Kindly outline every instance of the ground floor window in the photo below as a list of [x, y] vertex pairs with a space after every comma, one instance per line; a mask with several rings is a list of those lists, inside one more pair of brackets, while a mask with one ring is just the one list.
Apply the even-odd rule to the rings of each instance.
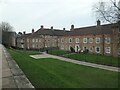
[[64, 50], [64, 45], [61, 45], [61, 49]]
[[93, 51], [93, 47], [91, 45], [89, 48], [90, 53], [91, 52]]
[[105, 53], [110, 53], [111, 51], [110, 47], [106, 47], [105, 49]]
[[95, 51], [96, 53], [100, 53], [100, 47], [95, 47]]
[[118, 55], [120, 55], [120, 48], [118, 48]]

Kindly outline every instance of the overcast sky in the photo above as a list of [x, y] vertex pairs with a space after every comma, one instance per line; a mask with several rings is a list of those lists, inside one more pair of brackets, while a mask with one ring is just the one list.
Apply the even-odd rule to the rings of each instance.
[[52, 26], [57, 29], [61, 29], [65, 28], [69, 30], [72, 23], [73, 24], [75, 25], [75, 28], [88, 26], [95, 25], [96, 25], [96, 18], [93, 14], [92, 8], [93, 4], [100, 0], [0, 0], [0, 15], [3, 15], [1, 16], [0, 17], [0, 22], [3, 21], [9, 22], [14, 28], [14, 31], [18, 32], [21, 31], [21, 32], [25, 31], [28, 33], [30, 33], [33, 27], [35, 30], [35, 31], [40, 28], [41, 25], [44, 25], [45, 28], [49, 28]]

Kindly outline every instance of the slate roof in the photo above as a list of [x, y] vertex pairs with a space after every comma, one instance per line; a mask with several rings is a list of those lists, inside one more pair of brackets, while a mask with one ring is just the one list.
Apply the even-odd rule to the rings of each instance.
[[24, 37], [37, 37], [41, 35], [45, 35], [58, 36], [77, 36], [82, 35], [80, 36], [85, 35], [94, 35], [107, 34], [111, 34], [112, 32], [112, 26], [113, 28], [112, 24], [105, 24], [107, 25], [93, 26], [79, 28], [75, 28], [73, 31], [69, 31], [65, 30], [66, 31], [62, 30], [54, 29], [53, 30], [45, 28], [43, 29], [38, 29], [36, 32], [27, 34], [21, 36], [21, 38]]

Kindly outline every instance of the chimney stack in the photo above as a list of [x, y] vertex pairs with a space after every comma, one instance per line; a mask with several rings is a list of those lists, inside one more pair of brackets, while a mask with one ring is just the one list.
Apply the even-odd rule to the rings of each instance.
[[97, 22], [97, 26], [100, 26], [101, 24], [101, 22], [98, 18]]
[[65, 28], [63, 28], [63, 31], [65, 31]]
[[25, 35], [26, 33], [24, 30], [23, 34]]
[[51, 26], [51, 30], [53, 30], [53, 26]]
[[43, 27], [45, 26], [41, 25], [41, 29], [45, 28]]
[[32, 29], [32, 33], [34, 33], [34, 29]]
[[73, 31], [74, 29], [74, 25], [71, 25], [71, 27], [70, 31]]

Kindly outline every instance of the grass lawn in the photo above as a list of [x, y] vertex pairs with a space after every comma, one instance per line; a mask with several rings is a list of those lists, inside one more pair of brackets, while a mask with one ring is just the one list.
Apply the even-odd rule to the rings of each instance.
[[50, 53], [48, 54], [59, 55], [57, 56], [63, 55], [68, 58], [75, 59], [77, 60], [90, 62], [95, 63], [107, 65], [119, 67], [117, 66], [120, 66], [119, 64], [120, 62], [120, 58], [116, 57], [108, 56], [99, 55], [95, 54], [85, 54], [81, 53], [69, 54], [70, 52], [65, 51], [61, 50], [53, 50], [48, 52]]
[[62, 50], [49, 50], [48, 52], [49, 54], [56, 55], [60, 56], [65, 54], [69, 54], [70, 52]]
[[119, 64], [120, 62], [120, 60], [119, 62], [120, 58], [116, 57], [108, 56], [99, 55], [93, 54], [87, 54], [79, 53], [81, 54], [78, 53], [76, 54], [71, 54], [73, 55], [69, 54], [71, 55], [66, 55], [64, 56], [72, 59], [76, 59], [77, 60], [90, 62], [95, 63], [107, 65], [119, 67], [117, 66], [120, 66]]
[[29, 56], [30, 54], [33, 54], [33, 52], [31, 53], [29, 51], [29, 53], [22, 51], [8, 49], [9, 53], [11, 54], [13, 58], [18, 64], [23, 71], [31, 82], [36, 88], [117, 88], [118, 86], [118, 74], [119, 73], [110, 71], [98, 69], [90, 67], [79, 65], [67, 62], [62, 61], [55, 59], [50, 58], [38, 59], [37, 60], [30, 57]]

